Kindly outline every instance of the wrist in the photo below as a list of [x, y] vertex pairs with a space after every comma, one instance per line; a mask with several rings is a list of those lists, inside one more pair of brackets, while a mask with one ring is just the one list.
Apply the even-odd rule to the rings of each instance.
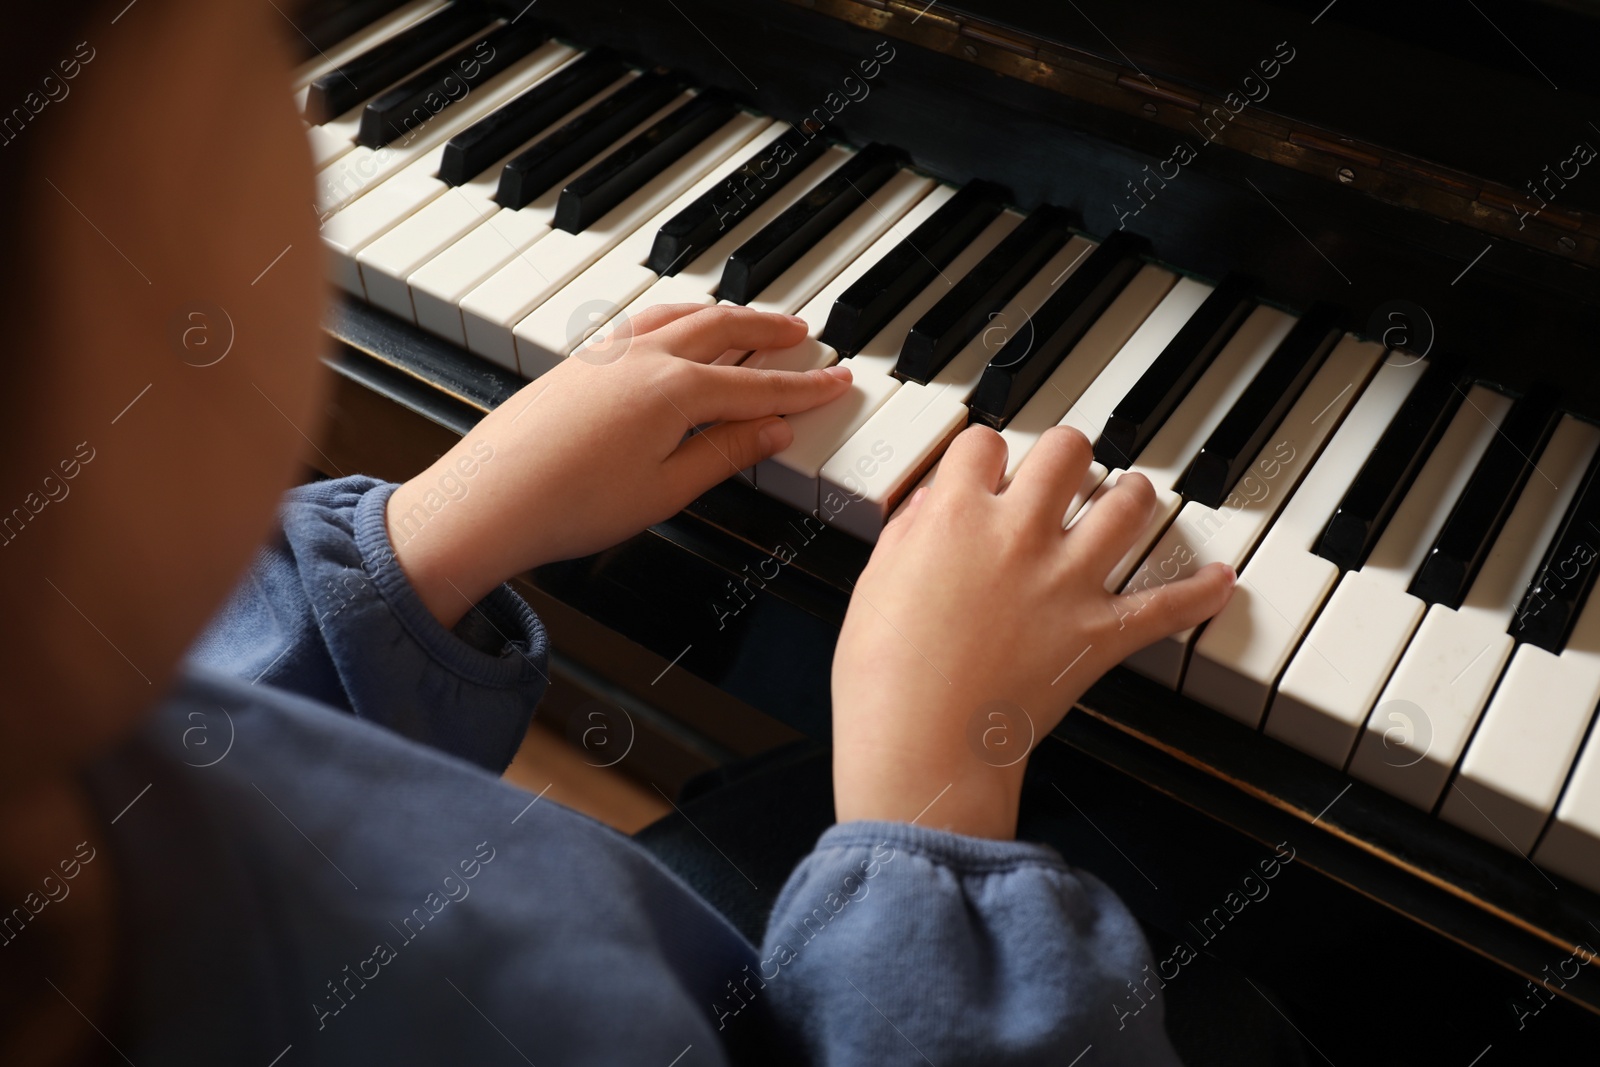
[[437, 621], [448, 630], [454, 627], [462, 617], [502, 580], [483, 570], [484, 553], [474, 553], [461, 531], [467, 525], [433, 507], [426, 473], [399, 486], [390, 497], [385, 507], [385, 525], [394, 558], [415, 594]]
[[943, 758], [931, 753], [891, 759], [874, 759], [870, 754], [835, 747], [835, 812], [839, 823], [864, 820], [901, 822], [975, 837], [1009, 841], [1015, 837], [1026, 758], [1005, 767], [994, 766], [967, 752], [952, 753]]

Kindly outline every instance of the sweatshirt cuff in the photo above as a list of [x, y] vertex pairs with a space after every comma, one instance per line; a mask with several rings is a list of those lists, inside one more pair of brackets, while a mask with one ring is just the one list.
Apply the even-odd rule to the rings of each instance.
[[981, 838], [894, 821], [860, 820], [833, 825], [819, 837], [814, 851], [861, 848], [888, 844], [900, 850], [920, 855], [943, 866], [972, 873], [1001, 872], [1024, 867], [1046, 867], [1070, 873], [1070, 869], [1058, 852], [1050, 846], [1030, 842]]
[[387, 532], [386, 504], [398, 485], [381, 484], [362, 495], [355, 510], [354, 539], [362, 560], [362, 567], [401, 626], [431, 659], [466, 682], [493, 688], [521, 686], [544, 681], [548, 642], [541, 621], [528, 605], [504, 583], [494, 589], [468, 611], [453, 630], [446, 629], [425, 606], [400, 567]]

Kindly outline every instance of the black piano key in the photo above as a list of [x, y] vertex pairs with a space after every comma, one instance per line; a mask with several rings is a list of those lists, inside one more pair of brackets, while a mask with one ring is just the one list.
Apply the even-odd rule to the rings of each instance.
[[1556, 392], [1551, 386], [1540, 386], [1517, 401], [1484, 454], [1407, 591], [1427, 603], [1458, 608], [1513, 507], [1560, 415], [1555, 408]]
[[724, 268], [716, 296], [745, 305], [892, 177], [902, 164], [902, 153], [881, 144], [870, 144], [861, 150], [731, 254]]
[[1061, 249], [1071, 235], [1071, 213], [1054, 205], [1044, 205], [1034, 211], [912, 327], [904, 342], [894, 370], [896, 378], [926, 385], [1016, 294]]
[[1217, 287], [1116, 406], [1094, 445], [1094, 458], [1109, 469], [1128, 469], [1256, 305], [1253, 295], [1257, 284], [1244, 277], [1230, 277]]
[[820, 136], [807, 137], [801, 130], [793, 129], [759, 151], [717, 187], [710, 189], [662, 226], [656, 234], [646, 266], [657, 274], [673, 276], [776, 193], [825, 152], [828, 142]]
[[1029, 328], [1020, 331], [989, 361], [970, 400], [971, 419], [1001, 430], [1105, 310], [1142, 266], [1141, 254], [1148, 248], [1144, 239], [1121, 230], [1096, 247], [1031, 318]]
[[1339, 311], [1328, 305], [1316, 305], [1299, 320], [1207, 440], [1188, 471], [1180, 491], [1184, 499], [1219, 508], [1320, 367], [1341, 334]]
[[554, 187], [556, 183], [594, 159], [621, 136], [673, 100], [683, 88], [683, 82], [674, 75], [650, 71], [592, 106], [507, 163], [502, 170], [495, 200], [503, 207], [520, 209]]
[[438, 177], [452, 187], [467, 183], [517, 146], [547, 129], [553, 122], [593, 98], [628, 72], [627, 65], [615, 57], [597, 50], [533, 86], [455, 136], [445, 145]]
[[1600, 564], [1600, 455], [1593, 460], [1558, 532], [1546, 552], [1507, 632], [1513, 637], [1557, 654], [1563, 650], [1578, 616], [1592, 590]]
[[1314, 552], [1345, 570], [1360, 569], [1461, 404], [1464, 394], [1458, 387], [1462, 373], [1460, 361], [1447, 356], [1435, 358], [1418, 381], [1343, 496], [1318, 541]]
[[466, 99], [474, 89], [511, 67], [547, 40], [549, 32], [530, 19], [517, 24], [504, 24], [379, 94], [364, 107], [356, 140], [359, 145], [376, 149], [396, 141], [408, 141], [451, 105]]
[[296, 23], [299, 30], [293, 45], [302, 62], [317, 58], [326, 50], [344, 41], [401, 6], [407, 0], [340, 0], [336, 3], [303, 3], [297, 7]]
[[579, 234], [734, 118], [739, 108], [720, 90], [708, 90], [668, 114], [569, 182], [559, 197], [553, 223], [555, 228]]
[[835, 349], [842, 359], [855, 354], [938, 277], [944, 267], [1001, 213], [1005, 192], [993, 183], [973, 182], [963, 188], [840, 295], [832, 306], [818, 341]]
[[424, 19], [313, 81], [309, 87], [304, 112], [306, 120], [313, 125], [327, 122], [380, 92], [395, 82], [487, 26], [492, 19], [485, 10], [473, 4], [455, 3]]

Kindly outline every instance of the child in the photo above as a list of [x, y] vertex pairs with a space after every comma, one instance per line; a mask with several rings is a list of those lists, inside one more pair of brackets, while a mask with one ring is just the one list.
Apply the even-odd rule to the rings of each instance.
[[[0, 580], [13, 622], [3, 653], [9, 700], [0, 727], [0, 1062], [260, 1063], [711, 1064], [792, 1056], [814, 1063], [1067, 1063], [1092, 1044], [1094, 1063], [1175, 1063], [1159, 1024], [1116, 1030], [1111, 1006], [1150, 958], [1136, 924], [1110, 891], [1046, 847], [1013, 841], [1023, 764], [997, 769], [974, 756], [964, 736], [975, 709], [1001, 699], [1023, 707], [1042, 737], [1094, 679], [1138, 646], [1211, 616], [1229, 597], [1232, 575], [1219, 566], [1128, 604], [1101, 586], [1154, 507], [1149, 483], [1127, 476], [1069, 533], [1059, 521], [1089, 461], [1089, 444], [1070, 428], [1047, 433], [1002, 493], [1005, 445], [992, 431], [969, 429], [950, 448], [937, 480], [885, 531], [853, 596], [833, 670], [836, 825], [794, 871], [757, 947], [626, 837], [499, 782], [546, 681], [541, 623], [502, 581], [537, 564], [597, 551], [673, 513], [711, 485], [788, 444], [784, 415], [831, 401], [847, 388], [849, 372], [770, 373], [709, 363], [721, 352], [797, 344], [802, 323], [740, 308], [654, 307], [629, 324], [617, 360], [570, 359], [504, 404], [431, 468], [399, 488], [356, 475], [283, 492], [318, 424], [326, 388], [318, 357], [323, 267], [309, 199], [310, 159], [284, 84], [292, 17], [274, 4], [119, 0], [106, 6], [28, 5], [0, 42], [0, 106], [25, 109], [4, 127], [5, 322], [16, 352], [5, 397]], [[232, 337], [221, 358], [194, 359], [194, 328]], [[447, 477], [468, 488], [442, 507], [415, 509]]]

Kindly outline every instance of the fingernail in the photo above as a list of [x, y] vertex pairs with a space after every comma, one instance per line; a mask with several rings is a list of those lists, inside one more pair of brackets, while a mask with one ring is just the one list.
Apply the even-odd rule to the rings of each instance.
[[1223, 564], [1223, 571], [1225, 572], [1228, 584], [1231, 586], [1235, 584], [1237, 580], [1237, 573], [1231, 565]]
[[808, 320], [796, 315], [785, 316], [792, 322], [805, 327], [809, 330], [809, 325]]
[[826, 368], [826, 372], [830, 375], [836, 378], [847, 382], [852, 380], [852, 373], [850, 369], [841, 364], [836, 364]]
[[792, 430], [784, 419], [777, 418], [768, 422], [760, 429], [758, 437], [761, 446], [765, 453], [769, 455], [780, 451], [788, 446], [792, 441]]

